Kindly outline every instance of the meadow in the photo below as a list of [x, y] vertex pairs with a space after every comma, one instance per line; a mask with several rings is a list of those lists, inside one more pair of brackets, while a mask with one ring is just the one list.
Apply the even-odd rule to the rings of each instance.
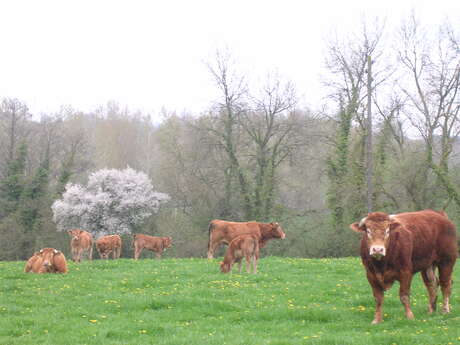
[[[386, 295], [384, 309], [385, 321], [378, 325], [371, 325], [374, 309], [374, 301], [359, 258], [327, 259], [312, 259], [265, 257], [259, 263], [258, 275], [238, 274], [221, 274], [218, 269], [218, 259], [146, 259], [135, 261], [131, 259], [85, 262], [79, 264], [69, 263], [69, 273], [65, 275], [40, 275], [23, 273], [24, 262], [0, 262], [0, 345], [33, 344], [175, 344], [179, 345], [228, 344], [252, 345], [339, 344], [460, 344], [460, 289], [454, 283], [451, 314], [444, 315], [439, 312], [427, 315], [427, 296], [419, 274], [414, 277], [412, 292], [412, 305], [416, 319], [411, 321], [405, 319], [398, 295], [398, 283]], [[453, 281], [459, 281], [458, 268]]]

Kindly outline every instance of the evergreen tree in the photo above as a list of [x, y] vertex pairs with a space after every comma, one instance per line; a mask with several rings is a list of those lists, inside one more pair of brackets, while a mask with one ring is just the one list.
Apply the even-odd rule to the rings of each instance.
[[27, 145], [23, 142], [19, 147], [15, 158], [8, 162], [6, 176], [0, 183], [0, 203], [3, 207], [0, 207], [0, 216], [6, 216], [16, 211], [18, 207], [20, 199], [24, 189], [25, 181], [25, 168], [27, 152]]

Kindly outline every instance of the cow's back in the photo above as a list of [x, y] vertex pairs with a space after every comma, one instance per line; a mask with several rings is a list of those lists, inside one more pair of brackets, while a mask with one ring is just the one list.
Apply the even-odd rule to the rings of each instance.
[[98, 248], [105, 249], [110, 249], [117, 248], [121, 246], [121, 239], [119, 235], [107, 235], [97, 240], [96, 245]]
[[223, 224], [223, 228], [226, 240], [230, 243], [234, 239], [239, 236], [244, 235], [252, 235], [260, 237], [261, 236], [260, 229], [260, 224], [256, 222], [227, 222], [227, 224]]
[[431, 210], [425, 210], [416, 212], [408, 212], [395, 215], [393, 218], [404, 226], [408, 230], [412, 233], [413, 239], [413, 247], [412, 260], [414, 267], [414, 272], [423, 269], [433, 261], [437, 262], [441, 260], [455, 260], [458, 251], [457, 244], [457, 238], [455, 226], [443, 213]]
[[162, 238], [143, 234], [137, 234], [136, 237], [135, 241], [136, 241], [138, 246], [151, 250], [155, 251], [158, 250], [163, 249], [162, 246], [163, 243]]

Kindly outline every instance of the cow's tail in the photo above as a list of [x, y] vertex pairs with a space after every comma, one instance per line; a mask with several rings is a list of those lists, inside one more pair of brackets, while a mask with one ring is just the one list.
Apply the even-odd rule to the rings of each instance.
[[211, 233], [214, 227], [214, 225], [212, 221], [209, 223], [208, 230], [208, 253], [209, 253], [211, 245]]
[[133, 234], [133, 239], [132, 240], [131, 247], [134, 247], [135, 242], [136, 238], [136, 235], [138, 234]]

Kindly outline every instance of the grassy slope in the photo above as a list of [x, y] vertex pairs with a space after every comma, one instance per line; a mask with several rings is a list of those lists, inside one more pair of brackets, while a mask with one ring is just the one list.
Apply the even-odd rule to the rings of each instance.
[[[258, 275], [223, 275], [218, 272], [218, 260], [195, 259], [129, 260], [84, 262], [78, 266], [70, 262], [70, 273], [66, 275], [35, 275], [22, 273], [24, 262], [0, 262], [0, 344], [185, 344], [189, 345], [216, 344], [287, 344], [452, 344], [460, 342], [460, 293], [455, 283], [452, 300], [453, 312], [444, 316], [438, 312], [431, 316], [426, 313], [426, 293], [418, 274], [414, 280], [412, 298], [415, 321], [405, 321], [398, 296], [397, 283], [386, 295], [384, 324], [370, 326], [373, 315], [374, 302], [360, 262], [357, 258], [337, 259], [295, 259], [270, 257], [260, 260]], [[459, 281], [457, 272], [454, 281]]]

